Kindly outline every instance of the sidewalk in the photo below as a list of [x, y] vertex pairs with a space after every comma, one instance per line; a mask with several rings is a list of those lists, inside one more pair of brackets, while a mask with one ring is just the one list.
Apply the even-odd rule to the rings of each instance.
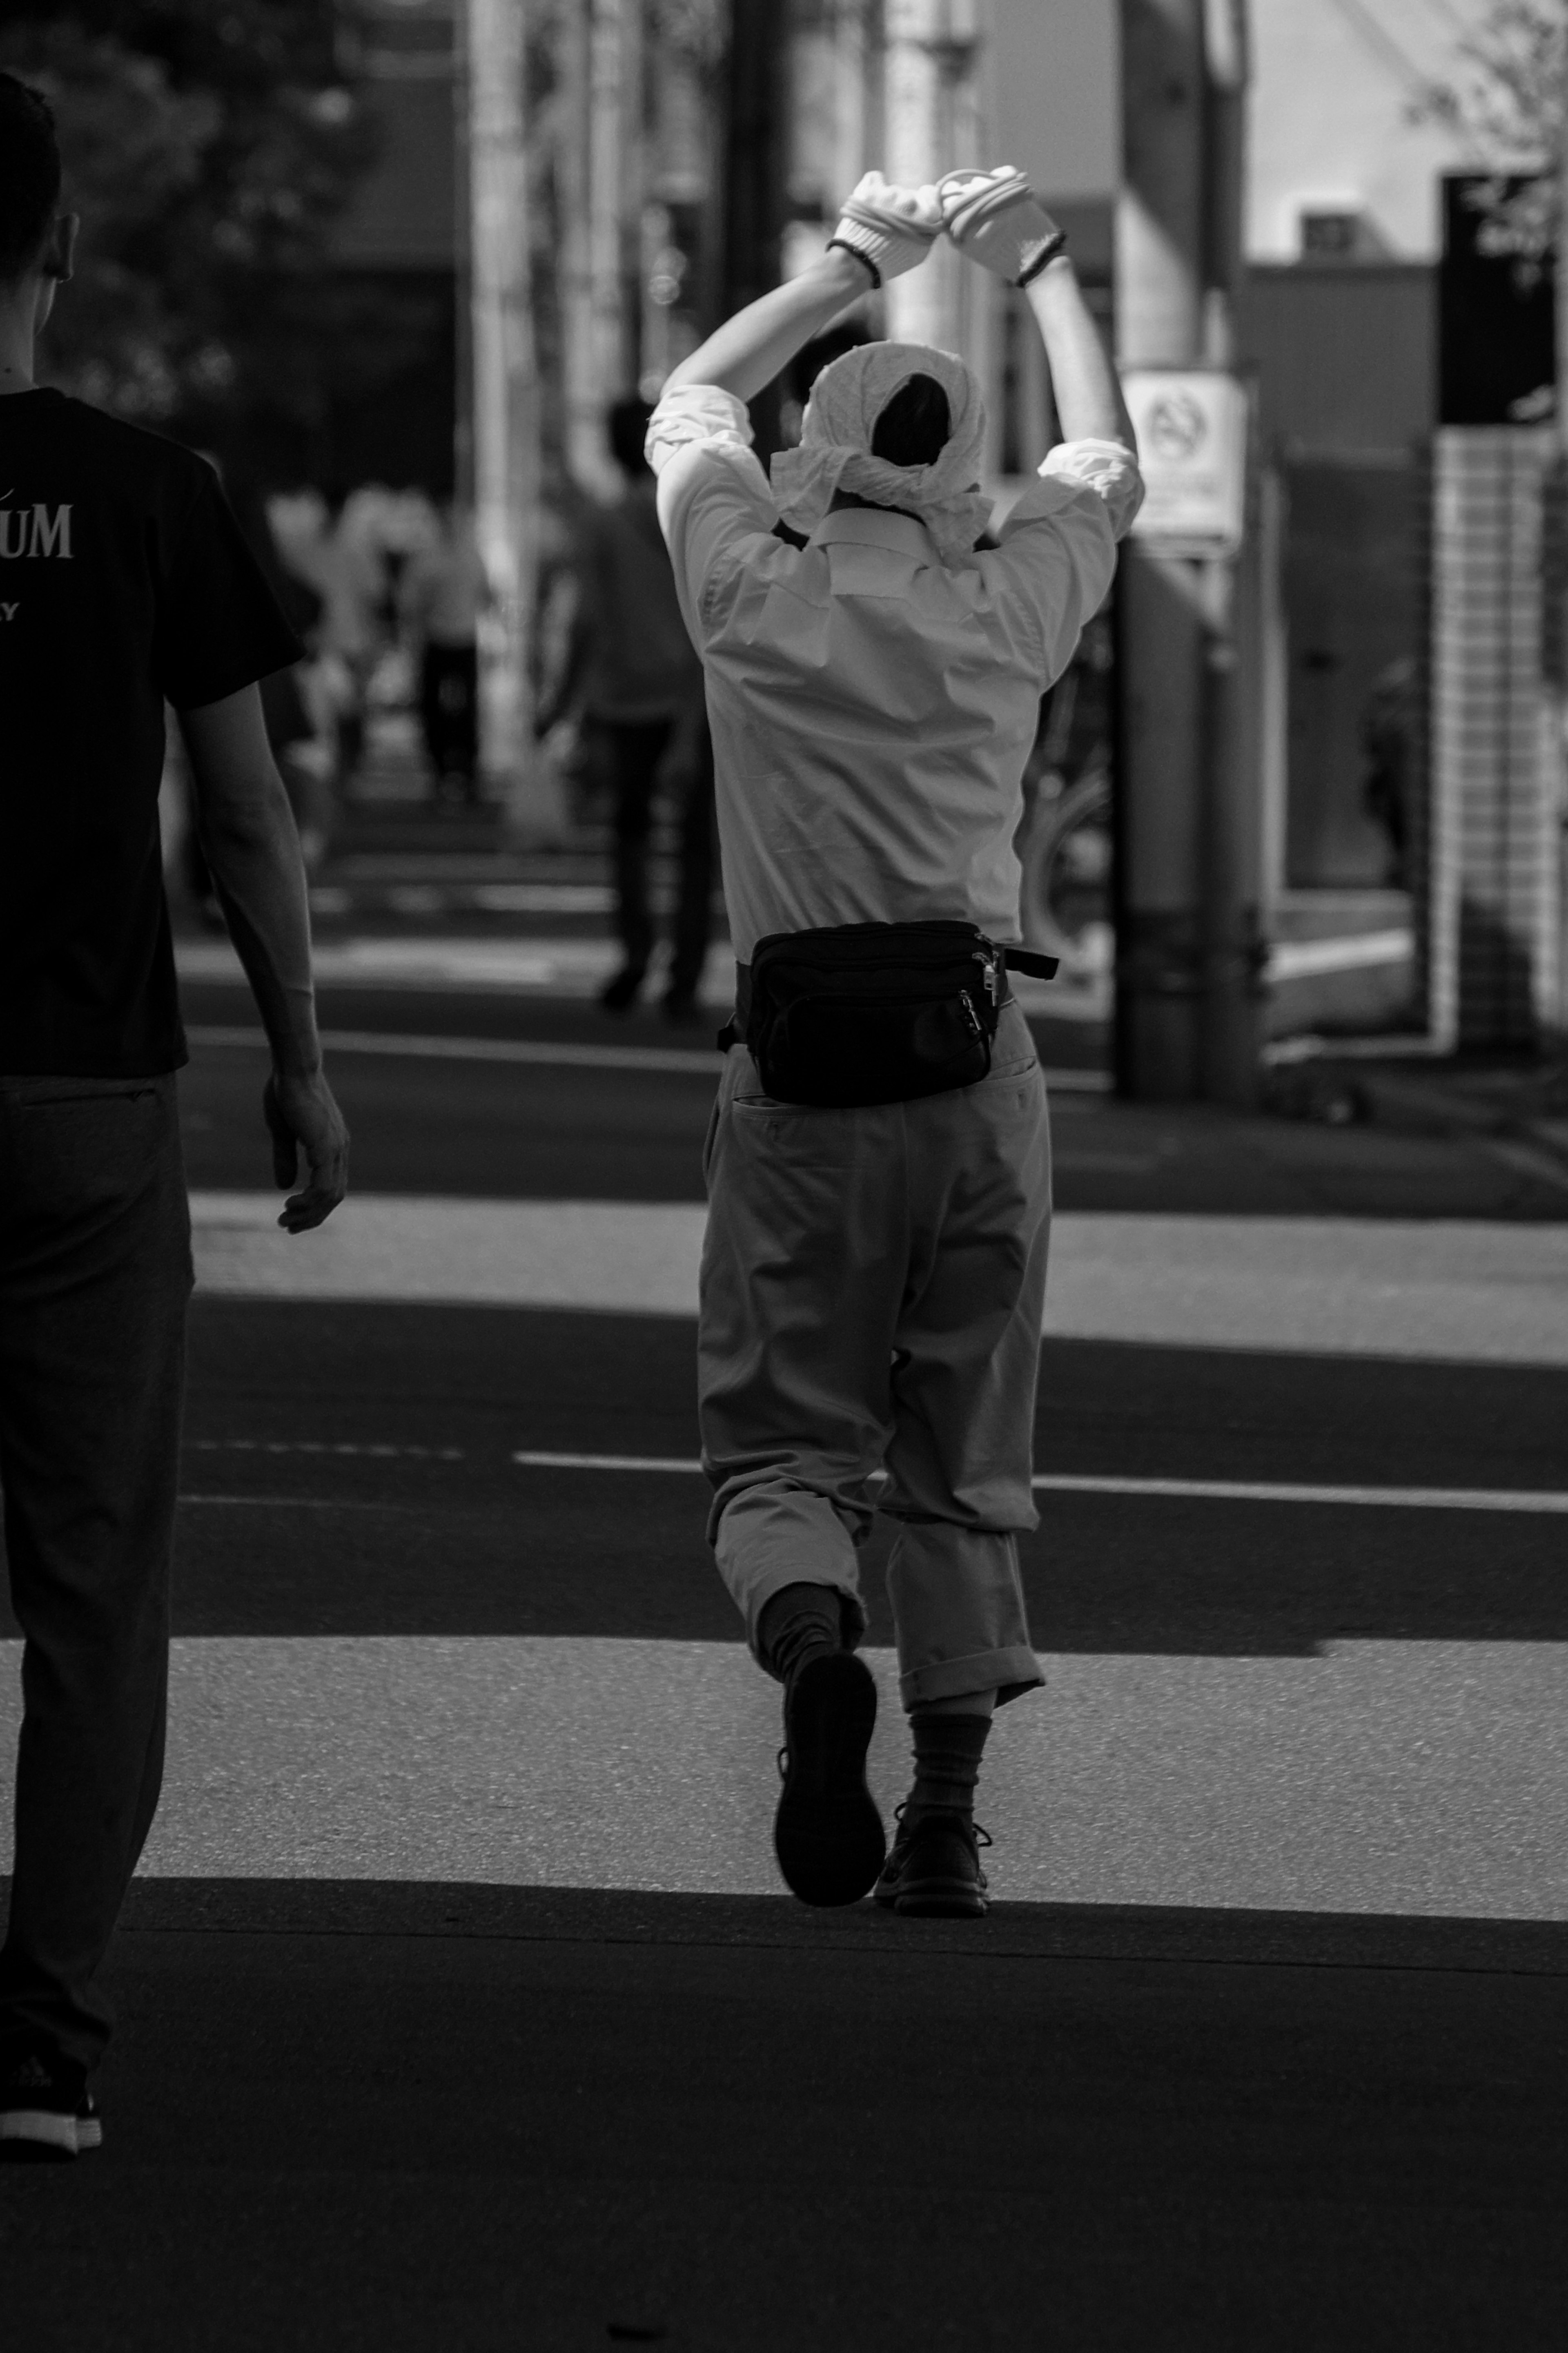
[[1275, 1060], [1265, 1095], [1271, 1108], [1283, 1116], [1343, 1124], [1358, 1120], [1400, 1134], [1470, 1140], [1484, 1139], [1513, 1148], [1515, 1165], [1553, 1167], [1568, 1179], [1568, 1052], [1560, 1050], [1539, 1057], [1431, 1056], [1394, 1037], [1361, 1041], [1309, 1041], [1317, 1050]]

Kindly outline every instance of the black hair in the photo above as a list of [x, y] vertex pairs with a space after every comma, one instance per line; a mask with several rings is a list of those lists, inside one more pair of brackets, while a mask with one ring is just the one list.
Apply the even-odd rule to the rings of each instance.
[[892, 396], [877, 418], [871, 439], [871, 455], [894, 465], [907, 468], [934, 463], [950, 437], [952, 425], [949, 399], [940, 382], [927, 374], [915, 374]]
[[7, 72], [0, 71], [0, 283], [13, 283], [36, 266], [55, 216], [61, 185], [61, 164], [53, 112], [40, 93]]
[[829, 327], [822, 334], [808, 341], [788, 364], [785, 373], [788, 391], [804, 406], [810, 395], [816, 377], [828, 364], [870, 340], [867, 330], [857, 322], [846, 322]]
[[607, 421], [609, 444], [614, 458], [628, 477], [635, 479], [647, 470], [644, 449], [647, 427], [653, 412], [651, 405], [639, 397], [630, 396], [617, 401], [609, 408]]

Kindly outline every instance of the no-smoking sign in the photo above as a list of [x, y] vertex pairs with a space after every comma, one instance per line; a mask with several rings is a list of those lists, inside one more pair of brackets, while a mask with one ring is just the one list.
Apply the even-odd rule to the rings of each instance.
[[1124, 379], [1125, 396], [1138, 438], [1146, 496], [1132, 530], [1139, 538], [1189, 546], [1205, 553], [1232, 552], [1241, 542], [1245, 510], [1247, 406], [1244, 389], [1233, 377], [1215, 372], [1148, 370], [1130, 372]]

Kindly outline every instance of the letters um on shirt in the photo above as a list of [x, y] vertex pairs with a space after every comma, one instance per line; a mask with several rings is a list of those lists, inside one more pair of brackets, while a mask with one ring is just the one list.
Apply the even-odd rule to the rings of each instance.
[[70, 527], [72, 506], [67, 502], [52, 509], [42, 503], [15, 508], [0, 502], [0, 560], [55, 556], [68, 559], [72, 556]]

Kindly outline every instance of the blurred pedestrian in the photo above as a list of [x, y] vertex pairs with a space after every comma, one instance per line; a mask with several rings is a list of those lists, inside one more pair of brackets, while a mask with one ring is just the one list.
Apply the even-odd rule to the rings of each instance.
[[[287, 791], [308, 876], [314, 876], [324, 860], [331, 832], [333, 756], [310, 710], [306, 693], [307, 661], [303, 659], [258, 681], [268, 741]], [[283, 561], [262, 489], [240, 469], [217, 467], [229, 504], [249, 551], [290, 628], [307, 645], [320, 628], [321, 596]], [[221, 933], [226, 927], [195, 823], [186, 825], [180, 856], [187, 894], [209, 927]]]
[[[1057, 229], [1018, 174], [1005, 169], [914, 192], [863, 180], [822, 259], [727, 322], [670, 375], [647, 439], [684, 614], [703, 661], [715, 742], [722, 871], [738, 962], [738, 1001], [705, 1160], [710, 1206], [700, 1276], [698, 1399], [715, 1554], [759, 1662], [784, 1685], [784, 1776], [773, 1840], [785, 1883], [808, 1904], [848, 1904], [871, 1892], [900, 1913], [983, 1914], [987, 1904], [973, 1797], [994, 1705], [1042, 1683], [1027, 1627], [1016, 1535], [1034, 1526], [1031, 1447], [1049, 1211], [1048, 1131], [1042, 1073], [1006, 971], [1050, 967], [1020, 949], [1016, 831], [1041, 692], [1062, 670], [1106, 589], [1141, 493], [1131, 423]], [[868, 289], [921, 263], [944, 228], [963, 253], [1028, 291], [1067, 436], [985, 553], [981, 387], [961, 360], [915, 344], [870, 343], [839, 356], [815, 381], [798, 447], [773, 459], [771, 487], [751, 452], [746, 401]], [[915, 1771], [891, 1857], [865, 1775], [877, 1691], [855, 1648], [866, 1627], [856, 1562], [878, 1502], [900, 1527], [887, 1569]], [[773, 535], [781, 513], [806, 543]]]
[[344, 1193], [347, 1134], [323, 1073], [313, 1006], [304, 876], [285, 792], [268, 750], [257, 681], [291, 664], [300, 650], [247, 551], [211, 467], [195, 454], [34, 383], [34, 341], [71, 268], [77, 220], [58, 211], [60, 163], [49, 108], [22, 82], [0, 73], [0, 691], [6, 727], [0, 799], [0, 1469], [12, 1606], [25, 1640], [9, 1926], [0, 1960], [0, 2152], [70, 2158], [99, 2144], [102, 2129], [87, 2084], [111, 2027], [96, 1976], [157, 1803], [165, 1736], [170, 1572], [191, 1255], [174, 1074], [185, 1059], [157, 834], [166, 701], [181, 713], [205, 854], [268, 1037], [273, 1064], [263, 1101], [278, 1184], [292, 1185], [301, 1154], [309, 1173], [279, 1219], [293, 1233], [321, 1223]]
[[1414, 657], [1400, 657], [1384, 667], [1375, 678], [1362, 708], [1358, 727], [1364, 765], [1363, 798], [1366, 814], [1385, 838], [1384, 887], [1406, 888], [1411, 781], [1417, 746], [1419, 722], [1419, 670]]
[[233, 467], [225, 472], [225, 488], [242, 534], [281, 613], [306, 651], [306, 658], [258, 681], [266, 734], [289, 801], [308, 875], [314, 875], [325, 860], [331, 839], [333, 813], [334, 754], [316, 725], [307, 696], [308, 653], [320, 629], [322, 609], [321, 596], [299, 578], [284, 562], [270, 517], [269, 501], [260, 483]]
[[560, 689], [536, 723], [542, 737], [577, 698], [586, 724], [605, 739], [613, 801], [617, 925], [623, 964], [600, 993], [607, 1009], [623, 1013], [635, 1004], [644, 986], [656, 940], [647, 881], [654, 805], [661, 790], [672, 798], [677, 817], [679, 875], [672, 950], [661, 1003], [668, 1018], [694, 1018], [710, 934], [714, 856], [712, 754], [703, 696], [702, 672], [684, 622], [656, 508], [655, 483], [643, 449], [651, 409], [634, 397], [616, 403], [607, 416], [610, 448], [625, 478], [625, 493], [616, 504], [593, 510], [584, 529], [579, 563], [579, 598], [569, 655]]
[[375, 496], [360, 491], [347, 499], [321, 498], [313, 529], [294, 529], [281, 552], [288, 568], [313, 590], [321, 603], [316, 642], [321, 671], [319, 685], [330, 705], [333, 739], [333, 765], [338, 785], [348, 786], [363, 761], [370, 683], [385, 642], [386, 566], [375, 525], [378, 510]]
[[478, 797], [478, 634], [479, 617], [489, 602], [489, 591], [469, 515], [453, 500], [441, 507], [434, 535], [406, 558], [398, 588], [400, 618], [417, 661], [420, 719], [437, 799], [473, 803]]

